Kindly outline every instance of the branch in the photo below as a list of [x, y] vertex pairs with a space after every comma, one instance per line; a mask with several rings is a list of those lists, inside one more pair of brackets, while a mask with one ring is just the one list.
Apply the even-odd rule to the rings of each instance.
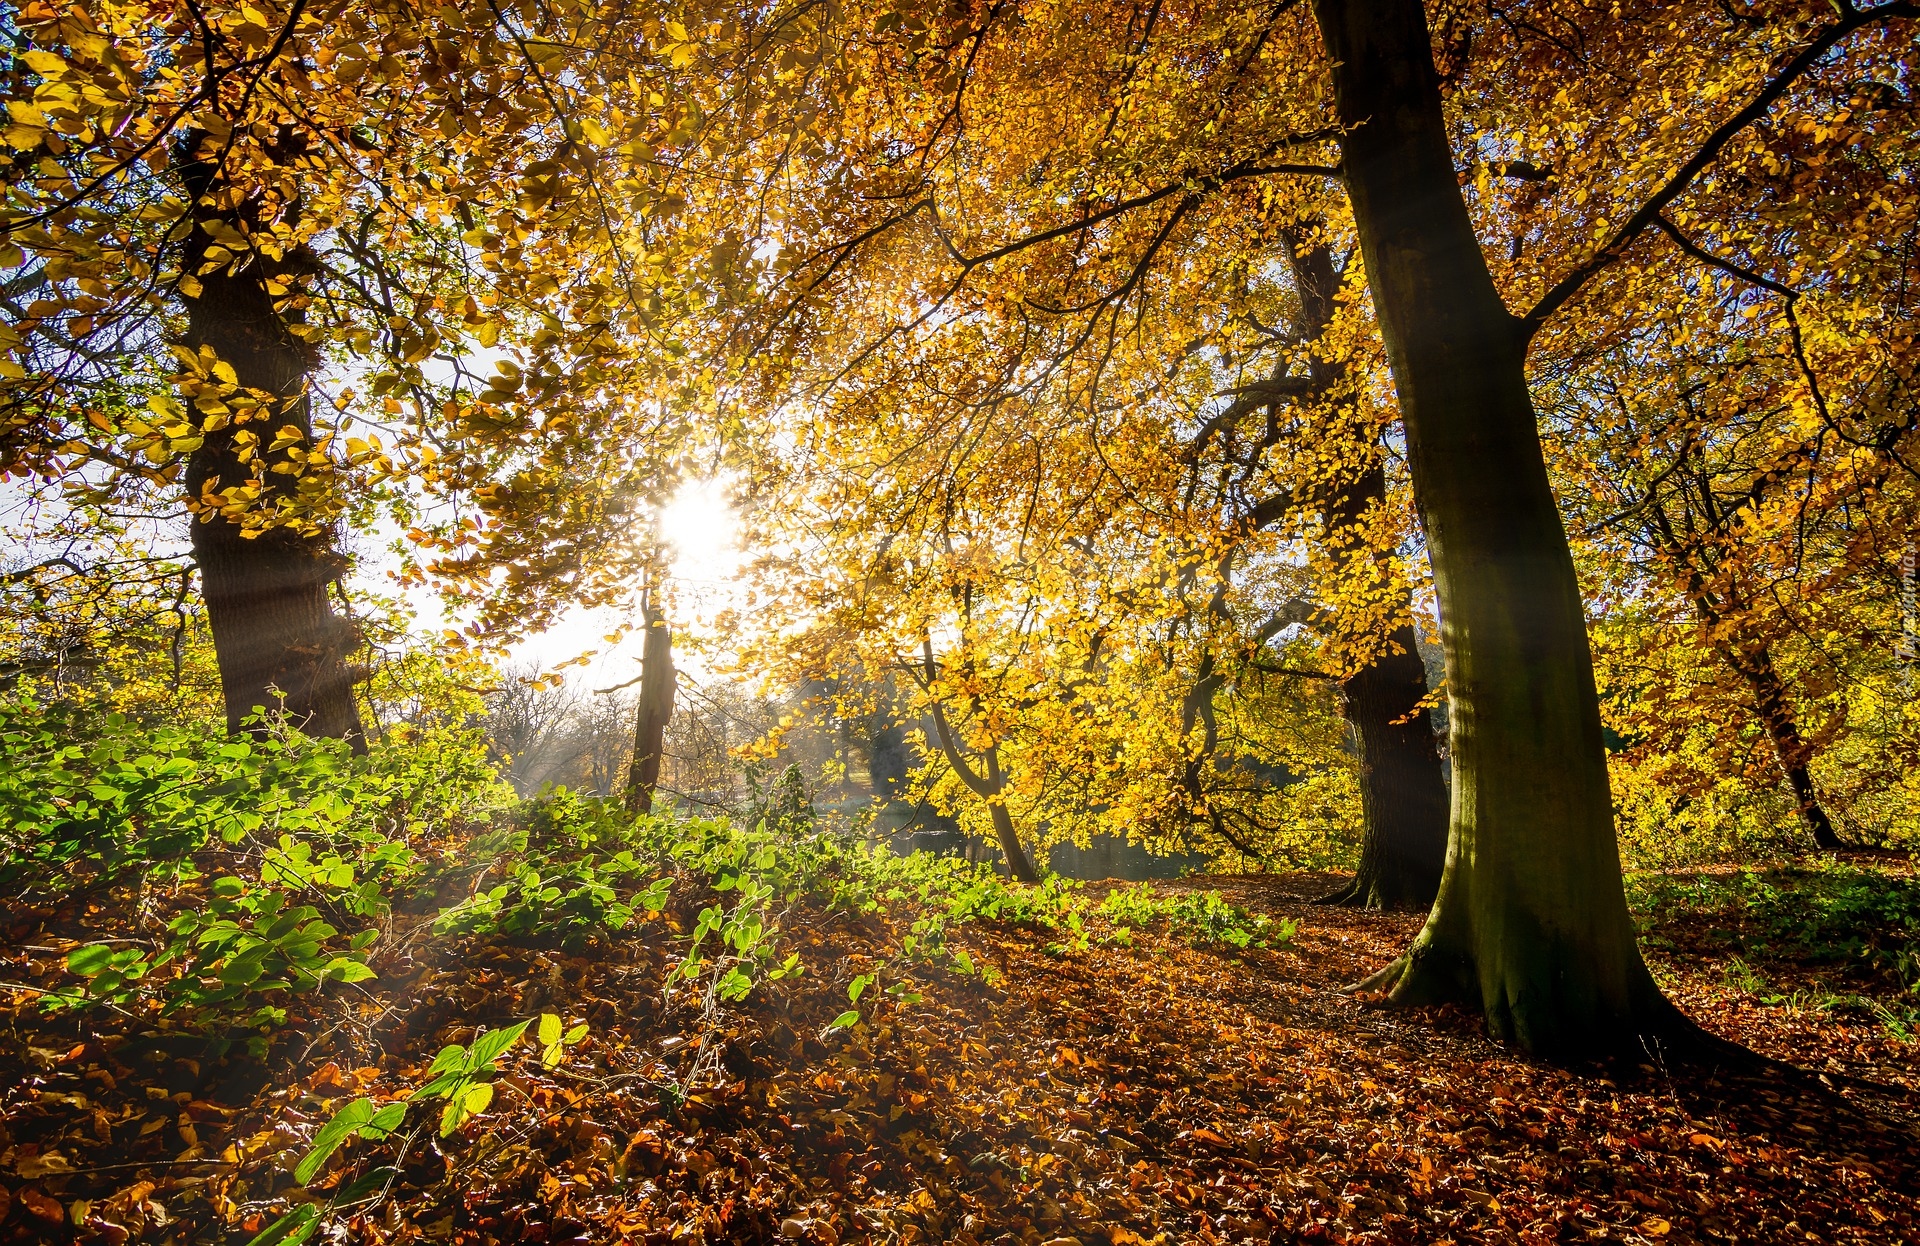
[[955, 739], [938, 700], [931, 692], [931, 684], [938, 671], [929, 639], [923, 640], [923, 659], [926, 677], [923, 682], [916, 674], [916, 682], [929, 691], [929, 704], [941, 748], [954, 772], [968, 788], [983, 799], [990, 801], [999, 794], [1000, 785], [990, 783], [973, 772], [967, 765]]
[[[937, 210], [932, 213], [937, 235], [955, 263], [968, 270], [1027, 248], [1079, 232], [1192, 187], [1200, 193], [1210, 192], [1232, 181], [1278, 173], [1306, 173], [1316, 175], [1338, 175], [1338, 170], [1326, 166], [1280, 165], [1264, 166], [1244, 162], [1212, 175], [1184, 177], [1160, 188], [1121, 202], [1068, 223], [1032, 234], [970, 258], [955, 248], [939, 223]], [[1334, 139], [1342, 132], [1337, 126], [1286, 137], [1269, 147], [1269, 151]]]
[[1758, 272], [1709, 253], [1688, 238], [1663, 214], [1656, 214], [1655, 225], [1690, 257], [1708, 266], [1781, 296], [1795, 359], [1824, 423], [1829, 426], [1833, 424], [1824, 395], [1805, 350], [1804, 339], [1796, 308], [1799, 292]]
[[1863, 10], [1853, 7], [1851, 0], [1834, 0], [1842, 8], [1841, 20], [1827, 29], [1797, 55], [1749, 103], [1720, 125], [1686, 163], [1630, 217], [1598, 251], [1554, 285], [1517, 323], [1521, 343], [1529, 342], [1551, 315], [1577, 294], [1591, 278], [1618, 260], [1624, 252], [1717, 157], [1731, 139], [1763, 115], [1788, 89], [1829, 51], [1857, 29], [1885, 20], [1920, 16], [1920, 5], [1903, 0]]
[[930, 706], [941, 748], [954, 772], [969, 789], [982, 798], [990, 800], [998, 795], [998, 787], [979, 777], [968, 767], [948, 725], [944, 712], [937, 702], [931, 702]]

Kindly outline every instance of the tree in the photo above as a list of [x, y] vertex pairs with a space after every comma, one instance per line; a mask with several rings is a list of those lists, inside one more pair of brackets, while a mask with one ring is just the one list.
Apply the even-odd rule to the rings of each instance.
[[1343, 133], [1342, 165], [1400, 402], [1439, 602], [1449, 681], [1454, 816], [1447, 868], [1433, 912], [1406, 956], [1368, 982], [1406, 1004], [1463, 998], [1479, 1004], [1498, 1037], [1543, 1053], [1603, 1049], [1672, 1028], [1673, 1014], [1640, 959], [1622, 888], [1598, 708], [1578, 583], [1541, 451], [1525, 374], [1525, 343], [1491, 280], [1456, 180], [1425, 16], [1413, 0], [1320, 0], [1314, 7], [1325, 41]]
[[[333, 611], [329, 592], [347, 568], [328, 523], [301, 514], [268, 527], [244, 522], [247, 511], [296, 509], [305, 455], [314, 444], [311, 379], [320, 357], [302, 337], [303, 318], [286, 296], [299, 293], [318, 261], [298, 236], [299, 198], [284, 192], [312, 165], [300, 136], [259, 144], [251, 185], [235, 185], [223, 171], [229, 140], [195, 128], [180, 138], [175, 157], [189, 208], [181, 257], [181, 301], [186, 309], [185, 352], [203, 419], [181, 479], [189, 504], [191, 540], [219, 664], [229, 730], [238, 733], [259, 707], [275, 711], [307, 734], [345, 738], [365, 748], [348, 657], [361, 643], [355, 628]], [[219, 412], [236, 405], [240, 418], [219, 419]]]
[[1525, 375], [1525, 345], [1532, 331], [1634, 241], [1713, 159], [1721, 147], [1842, 38], [1865, 24], [1913, 15], [1904, 5], [1843, 13], [1772, 75], [1748, 104], [1723, 123], [1593, 256], [1556, 285], [1517, 323], [1499, 298], [1458, 189], [1424, 13], [1407, 0], [1322, 0], [1316, 5], [1343, 123], [1343, 167], [1401, 402], [1441, 605], [1452, 705], [1455, 822], [1446, 879], [1429, 922], [1405, 957], [1371, 981], [1404, 1002], [1463, 997], [1479, 1002], [1493, 1031], [1536, 1051], [1602, 1050], [1685, 1030], [1640, 962], [1621, 892], [1598, 713], [1577, 582], [1547, 478]]
[[[1402, 588], [1383, 624], [1367, 619], [1341, 646], [1354, 652], [1338, 685], [1343, 715], [1356, 734], [1364, 833], [1355, 879], [1326, 898], [1328, 902], [1372, 908], [1427, 908], [1435, 901], [1444, 867], [1448, 832], [1448, 796], [1429, 714], [1427, 672], [1419, 651], [1411, 598]], [[1379, 595], [1378, 583], [1398, 584], [1369, 525], [1388, 502], [1384, 447], [1376, 440], [1372, 451], [1324, 490], [1325, 542], [1347, 567], [1345, 576], [1372, 580], [1362, 598]], [[1295, 334], [1311, 344], [1329, 336], [1341, 281], [1326, 241], [1288, 235], [1285, 247], [1299, 306]], [[1346, 363], [1315, 354], [1309, 363], [1311, 381], [1323, 393], [1341, 386]]]
[[[913, 674], [925, 694], [939, 749], [953, 775], [987, 807], [997, 842], [1012, 877], [1027, 884], [1039, 883], [1040, 877], [1021, 842], [1007, 804], [1008, 786], [997, 743], [989, 739], [977, 748], [978, 763], [969, 758], [949, 720], [948, 699], [942, 672], [929, 640], [923, 643], [922, 666]], [[963, 668], [959, 677], [964, 683], [978, 677]], [[976, 697], [972, 709], [979, 708]]]
[[672, 716], [677, 676], [673, 663], [671, 631], [657, 602], [658, 586], [651, 586], [643, 608], [644, 632], [640, 691], [636, 708], [632, 756], [623, 794], [628, 808], [637, 812], [649, 812], [660, 777], [667, 726]]
[[[812, 350], [819, 390], [906, 381], [941, 414], [1032, 406], [1044, 387], [1052, 411], [1098, 420], [1103, 390], [1152, 373], [1129, 359], [1235, 361], [1222, 329], [1244, 311], [1258, 265], [1256, 181], [1338, 175], [1347, 193], [1395, 383], [1438, 598], [1450, 683], [1454, 821], [1447, 874], [1431, 921], [1409, 956], [1378, 980], [1402, 1000], [1461, 998], [1480, 1004], [1497, 1034], [1543, 1052], [1615, 1047], [1683, 1029], [1639, 961], [1622, 893], [1601, 726], [1580, 590], [1543, 458], [1527, 376], [1529, 339], [1624, 259], [1739, 133], [1852, 33], [1908, 16], [1904, 4], [1849, 11], [1822, 27], [1791, 16], [1756, 33], [1730, 28], [1716, 92], [1680, 124], [1640, 136], [1630, 178], [1610, 169], [1609, 201], [1643, 196], [1580, 236], [1560, 203], [1527, 220], [1511, 254], [1564, 265], [1523, 317], [1509, 313], [1462, 193], [1428, 27], [1417, 3], [1329, 3], [1314, 9], [1326, 57], [1264, 55], [1287, 39], [1303, 53], [1311, 36], [1284, 17], [1221, 5], [1160, 26], [1161, 11], [1117, 7], [1112, 21], [1023, 25], [969, 12], [908, 23], [897, 44], [862, 27], [839, 51], [901, 86], [850, 101], [827, 179], [800, 179], [815, 200], [778, 221], [796, 227], [774, 271], [768, 347], [786, 365]], [[1447, 48], [1464, 115], [1502, 120], [1503, 96], [1470, 76], [1486, 64], [1463, 41]], [[1518, 125], [1553, 127], [1552, 104], [1534, 108], [1476, 158], [1479, 174], [1529, 178]], [[916, 334], [941, 339], [973, 369], [938, 374], [900, 342]], [[1632, 56], [1652, 31], [1600, 17], [1610, 55]], [[1593, 108], [1591, 125], [1629, 132], [1635, 119], [1616, 96]], [[1335, 117], [1318, 112], [1312, 74], [1330, 76]], [[1330, 140], [1340, 147], [1338, 170], [1306, 155]], [[838, 298], [859, 306], [825, 337]], [[1715, 103], [1730, 95], [1745, 100], [1729, 116]], [[981, 353], [968, 337], [1009, 344]]]
[[[490, 645], [543, 622], [567, 599], [619, 599], [633, 578], [632, 499], [672, 472], [700, 386], [665, 387], [681, 368], [660, 347], [677, 312], [705, 297], [678, 284], [679, 249], [652, 190], [662, 179], [650, 139], [669, 146], [688, 105], [671, 83], [677, 53], [659, 18], [636, 15], [624, 41], [584, 10], [512, 12], [490, 4], [442, 6], [426, 22], [410, 11], [272, 3], [200, 9], [111, 0], [99, 5], [22, 7], [18, 48], [8, 56], [10, 182], [0, 244], [11, 323], [0, 327], [0, 466], [60, 482], [82, 499], [187, 507], [232, 723], [265, 704], [320, 734], [357, 735], [349, 653], [359, 642], [331, 598], [346, 561], [334, 537], [380, 508], [408, 535], [409, 572], [475, 604], [512, 589], [513, 611], [470, 610], [470, 637]], [[621, 135], [574, 118], [573, 94], [600, 99]], [[490, 378], [466, 370], [477, 348], [505, 354]], [[126, 388], [142, 389], [130, 403], [99, 400]], [[633, 272], [634, 239], [652, 263]]]

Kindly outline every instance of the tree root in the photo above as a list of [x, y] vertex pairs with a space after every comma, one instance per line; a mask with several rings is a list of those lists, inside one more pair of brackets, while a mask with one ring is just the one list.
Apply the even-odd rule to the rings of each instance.
[[1312, 905], [1332, 907], [1367, 907], [1365, 890], [1362, 886], [1360, 875], [1355, 877], [1334, 890], [1309, 901]]

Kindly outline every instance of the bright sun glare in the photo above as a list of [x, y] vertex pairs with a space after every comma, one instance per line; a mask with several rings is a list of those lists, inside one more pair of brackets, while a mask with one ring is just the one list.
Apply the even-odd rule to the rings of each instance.
[[[734, 604], [740, 563], [737, 517], [728, 498], [729, 483], [725, 478], [687, 482], [657, 514], [659, 538], [670, 547], [671, 615], [676, 633], [699, 632], [716, 613]], [[528, 637], [510, 650], [510, 660], [547, 667], [598, 650], [587, 685], [626, 676], [639, 651], [637, 633], [608, 648], [603, 635], [638, 618], [637, 609], [603, 608], [572, 611], [543, 633]], [[695, 661], [684, 654], [677, 661]]]
[[728, 482], [723, 479], [687, 482], [659, 513], [660, 536], [673, 550], [672, 575], [683, 590], [699, 591], [720, 587], [734, 579], [738, 561], [736, 516], [728, 499]]

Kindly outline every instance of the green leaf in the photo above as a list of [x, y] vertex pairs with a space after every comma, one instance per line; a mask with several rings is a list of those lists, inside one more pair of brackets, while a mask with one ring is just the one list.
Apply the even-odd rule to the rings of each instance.
[[545, 1046], [552, 1046], [560, 1041], [562, 1033], [562, 1022], [556, 1014], [546, 1013], [539, 1017], [537, 1032], [538, 1041]]
[[876, 981], [876, 974], [869, 973], [857, 976], [850, 984], [848, 990], [848, 996], [849, 1002], [857, 1004], [864, 991]]
[[389, 1181], [398, 1174], [394, 1167], [382, 1166], [373, 1168], [343, 1188], [335, 1195], [334, 1202], [336, 1206], [349, 1206], [377, 1195], [386, 1188]]
[[477, 1071], [489, 1068], [494, 1060], [517, 1042], [531, 1024], [530, 1019], [505, 1028], [484, 1033], [476, 1038], [470, 1048], [471, 1067]]
[[339, 1110], [315, 1136], [311, 1148], [294, 1169], [294, 1177], [299, 1184], [306, 1185], [331, 1155], [362, 1127], [372, 1121], [376, 1114], [372, 1101], [361, 1097]]
[[429, 1074], [437, 1074], [460, 1067], [466, 1063], [467, 1050], [463, 1045], [451, 1044], [441, 1049], [426, 1071]]
[[834, 1029], [851, 1027], [860, 1020], [860, 1014], [855, 1010], [849, 1010], [840, 1014], [829, 1024], [828, 1029]]
[[490, 1083], [471, 1083], [451, 1097], [442, 1114], [441, 1136], [449, 1136], [473, 1115], [485, 1109], [491, 1102], [494, 1091]]
[[314, 1204], [302, 1204], [295, 1207], [269, 1225], [248, 1242], [247, 1246], [293, 1246], [306, 1240], [317, 1226], [319, 1218], [319, 1209]]
[[102, 972], [108, 968], [113, 958], [113, 948], [102, 945], [88, 945], [73, 950], [67, 957], [67, 967], [70, 972], [83, 977], [92, 977]]
[[415, 1098], [452, 1098], [468, 1080], [467, 1074], [459, 1071], [447, 1071], [435, 1077], [414, 1092]]
[[377, 978], [376, 972], [362, 962], [342, 956], [331, 959], [324, 972], [342, 983], [354, 983]]
[[409, 1106], [405, 1101], [394, 1101], [380, 1108], [360, 1130], [361, 1137], [377, 1141], [385, 1138], [397, 1129], [403, 1122]]

